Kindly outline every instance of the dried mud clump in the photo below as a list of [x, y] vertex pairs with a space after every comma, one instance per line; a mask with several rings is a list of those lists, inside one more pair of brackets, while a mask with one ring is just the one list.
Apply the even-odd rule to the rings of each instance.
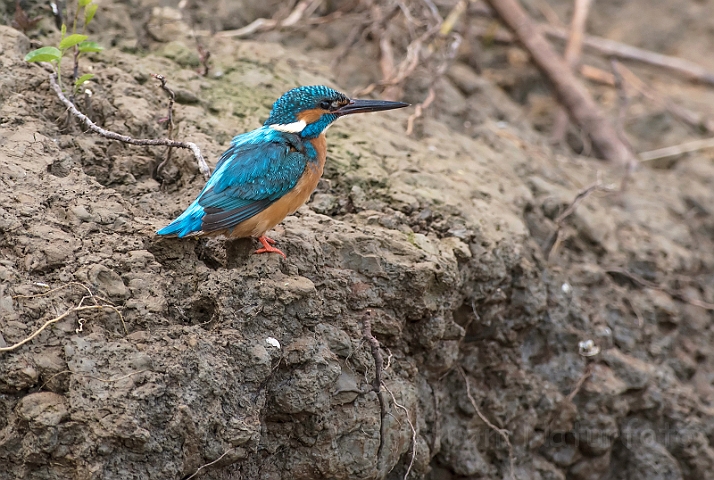
[[[310, 203], [276, 229], [274, 237], [288, 256], [252, 255], [253, 242], [158, 238], [153, 232], [176, 215], [203, 183], [190, 155], [178, 151], [157, 182], [153, 176], [165, 150], [126, 146], [82, 132], [48, 90], [46, 71], [21, 61], [31, 44], [22, 33], [0, 26], [0, 252], [0, 348], [19, 343], [52, 319], [74, 309], [21, 347], [0, 354], [0, 478], [179, 479], [199, 472], [200, 478], [341, 479], [404, 478], [449, 478], [618, 479], [705, 479], [714, 466], [711, 373], [712, 251], [712, 163], [683, 163], [677, 170], [640, 171], [624, 197], [594, 195], [574, 212], [563, 229], [560, 246], [547, 260], [542, 250], [556, 228], [554, 219], [595, 176], [595, 166], [563, 162], [532, 132], [485, 120], [472, 138], [426, 117], [429, 135], [419, 139], [404, 136], [405, 111], [341, 122], [331, 130], [327, 174]], [[297, 84], [332, 82], [328, 67], [276, 44], [216, 39], [209, 47], [222, 74], [205, 79], [179, 61], [190, 47], [171, 40], [142, 57], [110, 48], [93, 65], [92, 119], [106, 128], [139, 137], [161, 136], [165, 97], [148, 73], [160, 71], [180, 93], [177, 114], [180, 136], [199, 144], [212, 164], [235, 133], [256, 127], [276, 95]], [[384, 358], [380, 395], [373, 388], [375, 360], [362, 332], [367, 314]], [[676, 271], [680, 283], [666, 288], [652, 287]]]

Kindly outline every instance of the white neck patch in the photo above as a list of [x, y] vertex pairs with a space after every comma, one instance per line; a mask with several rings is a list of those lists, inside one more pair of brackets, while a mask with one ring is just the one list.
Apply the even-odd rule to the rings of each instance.
[[270, 125], [270, 129], [271, 128], [278, 131], [289, 133], [298, 133], [302, 132], [307, 125], [306, 120], [300, 120], [300, 121], [287, 124], [276, 124]]

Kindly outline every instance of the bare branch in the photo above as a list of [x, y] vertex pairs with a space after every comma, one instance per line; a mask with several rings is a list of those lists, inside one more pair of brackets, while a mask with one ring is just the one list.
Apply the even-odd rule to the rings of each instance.
[[51, 88], [54, 90], [58, 97], [71, 113], [85, 125], [90, 130], [106, 138], [120, 141], [126, 143], [143, 146], [168, 146], [187, 149], [191, 150], [198, 164], [199, 169], [206, 179], [210, 178], [210, 169], [201, 154], [199, 147], [195, 144], [191, 142], [180, 142], [168, 139], [136, 139], [107, 130], [98, 126], [76, 108], [73, 103], [66, 98], [58, 84], [56, 75], [54, 73], [49, 76]]
[[640, 153], [641, 161], [649, 161], [678, 156], [687, 153], [705, 149], [714, 148], [714, 138], [706, 138], [708, 139], [697, 140], [681, 144], [650, 151]]

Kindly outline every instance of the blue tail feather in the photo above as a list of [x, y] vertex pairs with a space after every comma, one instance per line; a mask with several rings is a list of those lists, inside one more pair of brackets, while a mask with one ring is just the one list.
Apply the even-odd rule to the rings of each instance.
[[194, 202], [177, 218], [167, 226], [157, 231], [157, 235], [176, 235], [180, 238], [202, 230], [202, 220], [205, 214], [203, 208], [196, 202]]

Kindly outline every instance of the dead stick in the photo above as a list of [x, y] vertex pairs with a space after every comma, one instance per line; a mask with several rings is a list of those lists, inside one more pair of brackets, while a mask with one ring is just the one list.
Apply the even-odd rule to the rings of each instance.
[[629, 147], [619, 138], [616, 131], [603, 114], [587, 90], [578, 80], [568, 66], [553, 49], [520, 5], [516, 0], [486, 0], [512, 30], [531, 55], [535, 63], [551, 81], [560, 101], [567, 110], [572, 120], [590, 136], [594, 145], [605, 158], [622, 165], [629, 165], [636, 163], [636, 157]]
[[[583, 43], [585, 47], [596, 52], [621, 59], [634, 61], [662, 68], [677, 73], [690, 80], [707, 84], [714, 85], [714, 73], [695, 63], [681, 58], [664, 55], [600, 37], [584, 36]], [[568, 32], [564, 29], [549, 25], [542, 25], [540, 30], [548, 36], [560, 40], [567, 40]]]
[[[576, 0], [567, 43], [563, 57], [573, 71], [578, 64], [581, 54], [585, 25], [591, 4], [593, 0]], [[564, 140], [568, 124], [567, 111], [561, 106], [557, 112], [552, 135], [552, 139], [553, 143], [560, 143]]]
[[202, 156], [199, 147], [195, 144], [191, 142], [180, 142], [167, 139], [136, 139], [107, 130], [100, 127], [93, 122], [85, 115], [78, 110], [65, 96], [57, 83], [56, 75], [54, 73], [49, 76], [51, 87], [62, 102], [73, 115], [86, 125], [87, 128], [100, 135], [107, 138], [135, 145], [146, 146], [170, 146], [187, 149], [191, 150], [198, 164], [199, 169], [206, 179], [210, 178], [211, 173], [209, 168]]
[[678, 145], [666, 147], [650, 151], [640, 153], [640, 156], [643, 162], [678, 156], [687, 153], [705, 149], [714, 148], [714, 138], [709, 138], [707, 139], [697, 140]]

